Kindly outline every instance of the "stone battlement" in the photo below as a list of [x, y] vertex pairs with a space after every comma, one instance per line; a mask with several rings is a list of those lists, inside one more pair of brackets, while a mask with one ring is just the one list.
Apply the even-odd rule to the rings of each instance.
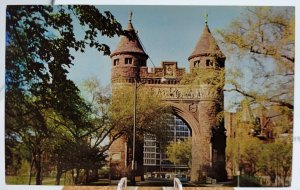
[[[152, 84], [159, 84], [163, 83], [170, 84], [178, 84], [182, 78], [185, 73], [185, 68], [178, 68], [177, 63], [177, 62], [168, 61], [164, 61], [161, 63], [161, 67], [153, 67], [153, 68], [145, 66], [142, 66], [138, 68], [137, 66], [126, 66], [118, 65], [113, 67], [112, 70], [112, 83], [134, 83], [135, 73], [139, 73], [140, 78], [143, 83]], [[162, 78], [166, 79], [164, 80], [166, 81], [162, 81]], [[139, 71], [136, 70], [139, 69]]]

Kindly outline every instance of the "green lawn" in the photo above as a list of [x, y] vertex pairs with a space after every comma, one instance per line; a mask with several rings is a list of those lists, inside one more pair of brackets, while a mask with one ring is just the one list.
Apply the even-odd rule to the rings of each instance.
[[[28, 185], [29, 181], [29, 176], [6, 176], [6, 184], [11, 185]], [[54, 185], [55, 183], [55, 177], [44, 177], [43, 180], [43, 185]], [[31, 179], [31, 185], [35, 185], [35, 178], [34, 175]]]
[[86, 185], [95, 186], [105, 186], [110, 185], [111, 181], [107, 179], [99, 179], [99, 180], [95, 182], [91, 182]]
[[[11, 185], [28, 185], [29, 180], [29, 176], [6, 176], [6, 184]], [[85, 185], [98, 186], [105, 186], [110, 185], [111, 181], [107, 179], [100, 179], [99, 181], [93, 182], [87, 184]], [[43, 177], [43, 185], [55, 185], [55, 177]], [[73, 185], [71, 184], [70, 184], [70, 180], [66, 180], [65, 182], [64, 178], [61, 178], [60, 185]], [[35, 185], [35, 178], [34, 175], [31, 179], [31, 185]]]
[[[5, 178], [6, 184], [13, 185], [21, 185], [28, 184], [29, 180], [29, 176], [6, 176]], [[31, 180], [32, 184], [34, 182], [34, 178], [32, 178]]]

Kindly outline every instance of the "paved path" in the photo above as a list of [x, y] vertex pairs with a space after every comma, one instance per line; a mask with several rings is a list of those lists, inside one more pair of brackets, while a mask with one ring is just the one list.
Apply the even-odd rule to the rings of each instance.
[[174, 190], [174, 188], [172, 187], [162, 187], [163, 190]]

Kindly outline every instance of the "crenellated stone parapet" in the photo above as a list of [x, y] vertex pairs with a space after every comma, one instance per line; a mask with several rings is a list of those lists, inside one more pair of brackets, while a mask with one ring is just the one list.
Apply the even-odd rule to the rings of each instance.
[[[113, 66], [112, 71], [112, 75], [111, 79], [112, 83], [133, 83], [135, 77], [137, 72], [139, 78], [142, 83], [153, 84], [162, 84], [162, 78], [166, 79], [165, 83], [170, 84], [178, 84], [182, 78], [185, 73], [185, 68], [178, 68], [177, 63], [177, 62], [168, 61], [164, 61], [161, 63], [161, 67], [153, 67], [153, 68], [145, 66], [135, 66], [135, 64], [131, 65], [127, 65], [121, 64]], [[122, 58], [118, 58], [119, 60]]]

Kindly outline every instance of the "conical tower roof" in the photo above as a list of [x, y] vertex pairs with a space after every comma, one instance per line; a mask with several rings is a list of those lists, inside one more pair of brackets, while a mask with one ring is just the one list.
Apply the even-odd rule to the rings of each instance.
[[206, 20], [206, 23], [203, 31], [192, 53], [189, 57], [188, 60], [189, 60], [195, 57], [202, 56], [216, 56], [220, 58], [225, 58], [225, 56], [220, 49], [211, 33]]
[[129, 24], [128, 22], [127, 30], [130, 37], [126, 36], [122, 36], [121, 40], [118, 45], [116, 49], [112, 52], [111, 57], [118, 54], [131, 53], [135, 53], [142, 54], [147, 57], [149, 56], [145, 53], [145, 52], [140, 42], [137, 34], [131, 22], [132, 13], [130, 13]]

